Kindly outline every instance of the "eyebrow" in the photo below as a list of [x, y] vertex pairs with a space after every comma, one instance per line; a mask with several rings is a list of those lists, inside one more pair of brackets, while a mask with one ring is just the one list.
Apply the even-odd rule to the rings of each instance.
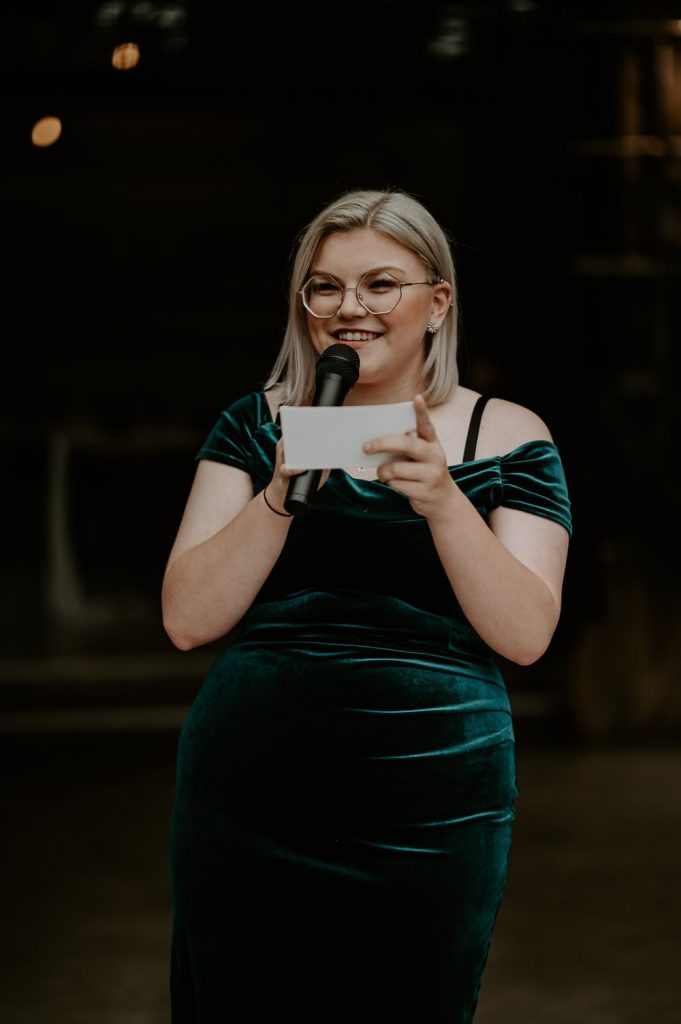
[[[399, 267], [386, 265], [381, 265], [367, 270], [358, 276], [361, 277], [369, 273], [373, 273], [381, 270], [396, 271], [402, 274], [405, 274], [404, 269]], [[337, 275], [321, 269], [310, 269], [308, 277], [321, 275], [333, 277], [342, 283], [341, 279]]]

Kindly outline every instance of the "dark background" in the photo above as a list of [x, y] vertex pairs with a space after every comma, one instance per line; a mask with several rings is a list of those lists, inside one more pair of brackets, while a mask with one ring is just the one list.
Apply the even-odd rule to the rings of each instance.
[[[3, 73], [10, 104], [2, 206], [5, 242], [9, 356], [1, 414], [5, 475], [10, 491], [1, 605], [6, 692], [24, 659], [70, 653], [165, 652], [197, 680], [211, 651], [174, 652], [160, 624], [160, 583], [194, 471], [193, 455], [223, 407], [263, 380], [281, 342], [290, 256], [296, 234], [323, 205], [347, 188], [396, 186], [414, 194], [429, 207], [452, 237], [461, 295], [461, 383], [528, 406], [545, 419], [561, 452], [573, 506], [574, 532], [566, 576], [563, 615], [549, 652], [533, 667], [506, 666], [509, 687], [534, 691], [580, 734], [614, 736], [681, 725], [681, 699], [669, 676], [678, 660], [666, 627], [676, 610], [678, 409], [673, 386], [678, 374], [681, 148], [681, 24], [675, 4], [494, 2], [420, 5], [375, 1], [361, 4], [231, 8], [217, 3], [29, 3], [13, 11]], [[62, 118], [63, 136], [48, 149], [30, 145], [31, 126], [49, 113]], [[110, 58], [115, 44], [137, 41], [142, 59], [133, 71], [115, 71]], [[619, 636], [643, 649], [623, 652], [621, 665], [604, 667]], [[658, 676], [647, 696], [638, 694], [654, 657]]]
[[[618, 847], [634, 855], [656, 834], [658, 855], [678, 847], [678, 818], [652, 817], [656, 794], [668, 796], [681, 729], [679, 673], [679, 356], [681, 249], [681, 3], [484, 0], [454, 4], [385, 2], [232, 6], [215, 2], [29, 2], [4, 12], [2, 209], [6, 353], [0, 409], [5, 521], [0, 589], [0, 728], [14, 841], [6, 850], [14, 1020], [113, 1021], [110, 970], [131, 971], [131, 950], [153, 980], [116, 994], [123, 1018], [161, 1022], [168, 921], [163, 859], [178, 729], [220, 642], [185, 653], [174, 648], [161, 627], [160, 584], [196, 467], [192, 458], [223, 408], [264, 380], [281, 342], [294, 237], [321, 207], [348, 188], [400, 187], [422, 200], [452, 237], [461, 303], [461, 384], [530, 407], [548, 423], [564, 464], [574, 520], [560, 624], [544, 658], [525, 668], [500, 660], [526, 765], [525, 804], [536, 825], [519, 825], [516, 897], [492, 967], [500, 986], [483, 1006], [484, 1021], [666, 1021], [664, 1003], [638, 1011], [625, 988], [644, 947], [661, 970], [672, 861], [657, 861], [658, 890], [640, 896], [646, 940], [631, 937], [631, 963], [607, 981], [610, 1000], [562, 970], [572, 952], [554, 944], [556, 976], [544, 962], [546, 985], [525, 1003], [512, 997], [519, 972], [530, 987], [543, 949], [537, 919], [550, 898], [535, 881], [553, 863], [555, 890], [576, 899], [575, 936]], [[561, 986], [591, 994], [569, 1018], [542, 1011]], [[62, 136], [45, 150], [30, 144], [33, 123], [48, 114], [62, 118]], [[90, 974], [99, 994], [70, 1005], [59, 979]], [[129, 40], [141, 46], [139, 67], [122, 73], [110, 65], [113, 47]], [[634, 898], [630, 877], [600, 919]], [[69, 921], [71, 959], [64, 964], [58, 921]], [[595, 950], [613, 945], [590, 921]], [[580, 838], [600, 838], [583, 862]], [[97, 969], [84, 951], [92, 939], [101, 959]], [[138, 916], [116, 918], [117, 908], [134, 905]], [[597, 792], [601, 803], [591, 808], [581, 795]], [[645, 819], [637, 845], [630, 829]]]

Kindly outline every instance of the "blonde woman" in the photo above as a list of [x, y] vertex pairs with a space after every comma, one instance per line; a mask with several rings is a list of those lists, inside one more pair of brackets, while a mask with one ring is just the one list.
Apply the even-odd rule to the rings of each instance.
[[[358, 191], [343, 195], [319, 214], [300, 236], [292, 274], [288, 326], [269, 379], [222, 411], [198, 454], [195, 478], [163, 582], [164, 626], [181, 651], [229, 636], [194, 701], [180, 736], [170, 850], [173, 914], [171, 981], [173, 1024], [272, 1021], [289, 1012], [297, 1022], [472, 1023], [496, 919], [505, 889], [517, 790], [511, 708], [495, 654], [527, 666], [543, 655], [557, 626], [572, 519], [560, 454], [544, 421], [511, 400], [479, 395], [458, 382], [456, 280], [446, 234], [422, 204], [400, 191]], [[311, 404], [316, 361], [329, 345], [348, 344], [360, 355], [360, 374], [344, 405], [414, 401], [419, 436], [389, 435], [367, 439], [385, 458], [380, 467], [324, 470], [309, 516], [289, 516], [283, 506], [294, 471], [286, 468], [278, 411], [281, 404]]]

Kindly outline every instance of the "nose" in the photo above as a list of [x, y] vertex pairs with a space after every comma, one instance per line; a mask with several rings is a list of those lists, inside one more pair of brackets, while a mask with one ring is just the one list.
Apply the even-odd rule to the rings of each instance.
[[341, 304], [338, 310], [337, 315], [348, 318], [357, 316], [358, 315], [363, 316], [367, 315], [366, 309], [362, 306], [357, 297], [357, 287], [351, 288], [346, 287]]

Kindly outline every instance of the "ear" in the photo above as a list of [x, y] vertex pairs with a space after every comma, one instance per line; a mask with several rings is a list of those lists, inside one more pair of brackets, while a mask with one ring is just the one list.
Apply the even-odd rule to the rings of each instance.
[[440, 324], [443, 320], [452, 302], [453, 294], [452, 285], [447, 281], [436, 284], [433, 288], [431, 308], [431, 312]]

